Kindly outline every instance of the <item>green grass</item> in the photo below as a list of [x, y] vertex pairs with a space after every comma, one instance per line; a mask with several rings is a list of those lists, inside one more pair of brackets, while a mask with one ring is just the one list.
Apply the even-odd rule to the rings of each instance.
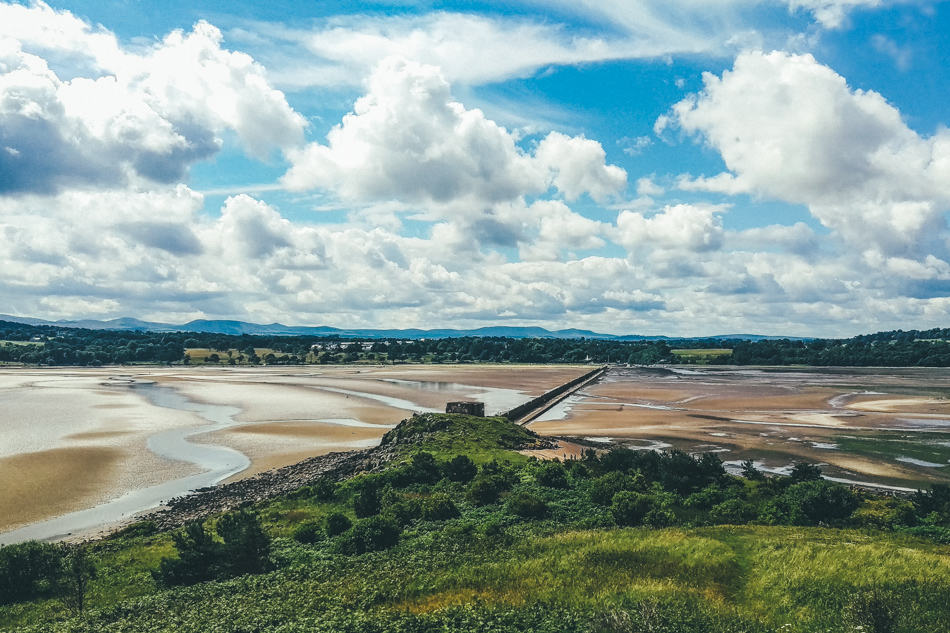
[[[425, 450], [440, 458], [446, 458], [458, 455], [467, 455], [476, 463], [499, 460], [515, 463], [524, 463], [529, 459], [513, 450], [534, 445], [536, 437], [523, 427], [510, 423], [505, 418], [458, 415], [427, 414], [414, 416], [385, 435], [382, 444], [399, 443], [399, 452], [407, 456], [416, 451]], [[400, 439], [411, 436], [421, 438], [423, 442], [401, 443]]]

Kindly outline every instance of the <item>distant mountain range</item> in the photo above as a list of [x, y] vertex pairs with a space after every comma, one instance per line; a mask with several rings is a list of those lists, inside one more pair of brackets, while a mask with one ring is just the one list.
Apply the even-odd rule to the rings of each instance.
[[752, 334], [733, 334], [698, 337], [680, 337], [629, 335], [613, 335], [578, 329], [565, 329], [552, 331], [541, 327], [493, 326], [470, 329], [344, 329], [326, 326], [289, 326], [279, 323], [261, 324], [232, 320], [194, 320], [181, 325], [144, 321], [129, 317], [106, 320], [64, 320], [52, 321], [41, 319], [0, 314], [0, 320], [23, 324], [98, 330], [140, 331], [155, 332], [191, 332], [239, 335], [339, 337], [420, 339], [470, 337], [548, 338], [577, 339], [581, 338], [626, 341], [718, 339], [727, 340], [773, 340], [777, 339], [808, 340], [800, 337], [769, 336]]

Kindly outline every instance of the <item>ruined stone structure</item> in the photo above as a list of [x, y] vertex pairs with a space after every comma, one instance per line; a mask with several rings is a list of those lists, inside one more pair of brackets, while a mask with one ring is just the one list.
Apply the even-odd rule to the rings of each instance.
[[446, 413], [452, 413], [470, 415], [481, 417], [485, 417], [485, 404], [482, 402], [466, 402], [448, 402], [445, 409]]

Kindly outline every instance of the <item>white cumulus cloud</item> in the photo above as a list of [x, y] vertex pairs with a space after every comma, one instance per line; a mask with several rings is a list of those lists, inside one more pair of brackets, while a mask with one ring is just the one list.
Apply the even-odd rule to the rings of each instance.
[[391, 57], [378, 66], [368, 81], [366, 94], [357, 100], [352, 111], [327, 134], [327, 144], [313, 143], [289, 154], [294, 164], [283, 179], [293, 189], [327, 188], [345, 199], [355, 201], [394, 199], [411, 202], [441, 204], [463, 203], [477, 208], [515, 199], [524, 195], [545, 193], [552, 185], [570, 200], [586, 193], [599, 200], [618, 194], [626, 185], [626, 173], [618, 167], [606, 164], [605, 150], [596, 141], [552, 132], [542, 140], [533, 154], [519, 147], [514, 135], [476, 109], [469, 109], [452, 97], [449, 85], [437, 68]]
[[[122, 50], [108, 31], [93, 29], [67, 12], [58, 12], [41, 3], [30, 6], [0, 5], [0, 17], [10, 18], [0, 30], [0, 148], [0, 193], [51, 192], [67, 186], [120, 186], [140, 178], [167, 184], [181, 179], [190, 165], [219, 151], [222, 133], [233, 130], [250, 153], [260, 158], [276, 148], [286, 149], [302, 142], [305, 122], [269, 84], [263, 68], [247, 55], [222, 49], [220, 30], [205, 22], [198, 22], [190, 32], [174, 31], [158, 43], [136, 52]], [[95, 68], [67, 78], [60, 77], [43, 56], [51, 51], [90, 57]]]
[[684, 188], [734, 193], [744, 192], [806, 205], [817, 219], [852, 243], [894, 255], [919, 253], [938, 248], [947, 227], [942, 214], [950, 207], [950, 133], [943, 128], [928, 138], [908, 128], [899, 111], [877, 92], [850, 89], [845, 79], [809, 55], [750, 52], [738, 56], [732, 69], [720, 77], [706, 73], [704, 90], [674, 105], [672, 116], [682, 129], [699, 135], [721, 154], [730, 172], [708, 179], [684, 180]]

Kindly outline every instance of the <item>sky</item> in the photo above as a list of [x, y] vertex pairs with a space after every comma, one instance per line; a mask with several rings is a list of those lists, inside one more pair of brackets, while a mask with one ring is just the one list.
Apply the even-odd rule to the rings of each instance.
[[471, 327], [497, 325], [584, 328], [606, 333], [693, 336], [733, 333], [837, 337], [881, 330], [950, 327], [950, 2], [921, 0], [596, 0], [300, 2], [87, 0], [0, 3], [0, 313], [53, 319], [134, 317], [177, 324], [199, 318], [345, 327]]

